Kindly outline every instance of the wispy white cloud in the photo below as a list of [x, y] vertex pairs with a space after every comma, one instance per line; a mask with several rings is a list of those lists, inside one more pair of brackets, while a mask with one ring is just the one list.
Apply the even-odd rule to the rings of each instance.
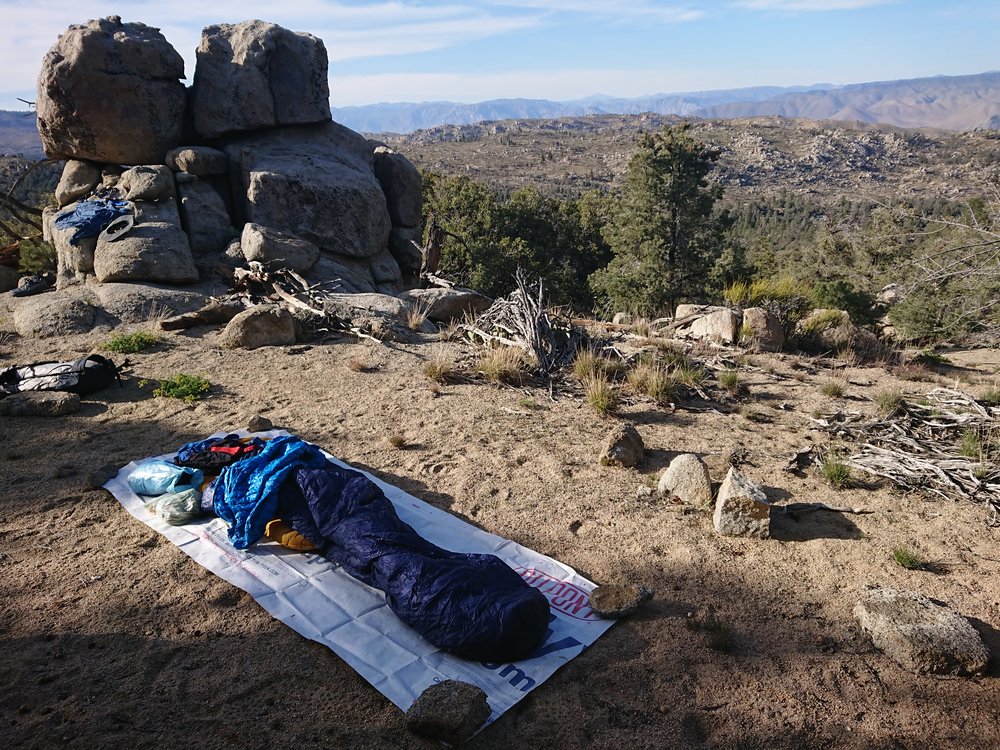
[[544, 11], [552, 13], [570, 13], [587, 15], [592, 17], [607, 18], [624, 21], [644, 20], [648, 22], [669, 23], [680, 23], [698, 20], [706, 16], [705, 12], [688, 4], [665, 4], [648, 0], [491, 0], [490, 5]]
[[893, 3], [897, 0], [740, 0], [734, 5], [754, 10], [798, 12], [816, 12], [854, 10]]
[[308, 31], [324, 40], [331, 61], [405, 55], [436, 50], [532, 28], [542, 23], [543, 12], [526, 6], [519, 10], [502, 12], [465, 2], [418, 3], [387, 0], [358, 4], [324, 0], [310, 0], [281, 4], [259, 0], [218, 0], [210, 4], [199, 0], [141, 0], [122, 7], [122, 3], [99, 0], [83, 6], [70, 0], [39, 0], [30, 4], [17, 0], [0, 0], [0, 70], [5, 71], [0, 83], [0, 95], [33, 87], [43, 56], [70, 24], [110, 15], [121, 15], [125, 21], [139, 21], [158, 28], [185, 59], [187, 75], [194, 74], [195, 52], [204, 26], [260, 18], [299, 31]]

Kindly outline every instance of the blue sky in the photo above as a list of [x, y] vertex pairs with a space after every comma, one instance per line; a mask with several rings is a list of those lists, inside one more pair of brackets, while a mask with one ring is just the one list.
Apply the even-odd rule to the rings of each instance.
[[15, 97], [33, 100], [35, 80], [43, 54], [69, 25], [112, 14], [158, 27], [185, 59], [187, 74], [194, 75], [194, 51], [204, 25], [260, 18], [323, 38], [330, 56], [331, 104], [339, 106], [391, 101], [474, 101], [512, 97], [575, 99], [595, 93], [629, 96], [762, 85], [841, 84], [936, 75], [955, 75], [1000, 69], [996, 41], [1000, 31], [1000, 2], [993, 0], [711, 0], [701, 2], [637, 0], [496, 0], [476, 3], [459, 0], [260, 2], [256, 0], [157, 0], [75, 3], [68, 0], [0, 0], [0, 109], [24, 109]]

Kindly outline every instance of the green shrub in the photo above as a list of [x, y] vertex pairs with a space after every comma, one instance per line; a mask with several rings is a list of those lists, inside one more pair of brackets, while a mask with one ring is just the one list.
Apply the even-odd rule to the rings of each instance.
[[189, 403], [201, 398], [211, 389], [211, 383], [206, 379], [200, 376], [195, 376], [181, 373], [159, 381], [159, 386], [154, 390], [152, 395], [179, 399]]
[[983, 445], [979, 434], [976, 429], [970, 427], [963, 430], [960, 437], [959, 446], [959, 454], [967, 458], [974, 459], [981, 459], [983, 452]]
[[847, 311], [853, 322], [859, 325], [871, 325], [877, 318], [875, 299], [867, 292], [855, 290], [850, 282], [843, 280], [816, 282], [813, 288], [813, 301], [816, 308], [831, 308]]
[[732, 369], [727, 369], [722, 371], [716, 376], [720, 387], [730, 395], [734, 395], [740, 391], [741, 387], [741, 382], [738, 370]]
[[826, 456], [821, 462], [819, 466], [821, 475], [828, 484], [835, 489], [843, 489], [850, 485], [851, 477], [851, 471], [850, 466], [839, 457], [835, 452], [831, 451]]
[[822, 333], [841, 324], [843, 317], [842, 312], [837, 309], [826, 309], [817, 312], [816, 314], [810, 316], [801, 322], [800, 327], [801, 333], [806, 336], [814, 336]]
[[57, 252], [53, 245], [40, 239], [26, 239], [19, 242], [20, 253], [19, 270], [24, 273], [41, 273], [55, 270], [57, 266]]
[[921, 570], [927, 568], [927, 561], [918, 553], [905, 547], [898, 547], [892, 551], [893, 560], [902, 567], [909, 570]]
[[761, 307], [775, 316], [780, 322], [786, 332], [790, 332], [796, 322], [802, 318], [813, 306], [813, 286], [788, 275], [773, 278], [748, 281], [736, 281], [724, 290], [724, 299], [732, 305], [744, 308], [751, 307]]
[[137, 353], [154, 346], [162, 341], [162, 337], [149, 332], [142, 331], [130, 334], [119, 334], [114, 336], [101, 347], [108, 351], [124, 354], [130, 354]]
[[1000, 405], [1000, 386], [993, 384], [983, 394], [980, 400], [988, 406], [996, 406]]

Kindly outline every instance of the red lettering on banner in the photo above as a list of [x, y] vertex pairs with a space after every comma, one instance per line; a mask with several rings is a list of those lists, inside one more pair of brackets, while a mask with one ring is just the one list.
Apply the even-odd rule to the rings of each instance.
[[587, 621], [600, 620], [591, 610], [589, 606], [589, 593], [576, 585], [556, 579], [535, 569], [529, 569], [518, 567], [515, 569], [529, 585], [541, 591], [549, 601], [551, 607], [564, 614], [575, 619]]

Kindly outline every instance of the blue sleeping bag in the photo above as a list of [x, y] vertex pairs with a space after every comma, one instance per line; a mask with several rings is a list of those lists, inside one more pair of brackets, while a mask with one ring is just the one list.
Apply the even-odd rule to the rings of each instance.
[[333, 465], [314, 447], [296, 438], [277, 438], [258, 455], [222, 470], [215, 500], [215, 511], [233, 525], [229, 535], [239, 547], [260, 539], [265, 521], [277, 516], [319, 547], [318, 552], [355, 578], [385, 593], [387, 604], [398, 617], [436, 647], [463, 658], [491, 662], [513, 662], [527, 657], [543, 642], [550, 618], [547, 599], [501, 560], [493, 555], [452, 552], [433, 545], [400, 519], [380, 488], [359, 472]]

